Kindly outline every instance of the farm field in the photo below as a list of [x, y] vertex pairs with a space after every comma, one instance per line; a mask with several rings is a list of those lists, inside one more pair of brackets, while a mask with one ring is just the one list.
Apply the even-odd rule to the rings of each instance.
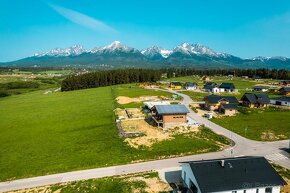
[[241, 135], [254, 140], [267, 141], [272, 141], [277, 140], [288, 139], [290, 135], [290, 124], [289, 120], [290, 114], [290, 110], [282, 110], [274, 108], [262, 109], [252, 109], [244, 108], [247, 112], [241, 112], [235, 116], [210, 119], [214, 122], [220, 125]]
[[[228, 144], [228, 142], [225, 138], [217, 135], [207, 129], [201, 130], [198, 135], [178, 135], [172, 140], [167, 140], [156, 143], [150, 148], [135, 149], [126, 144], [123, 139], [118, 137], [114, 119], [113, 109], [115, 109], [115, 104], [114, 100], [116, 96], [122, 96], [137, 97], [145, 95], [152, 96], [150, 95], [168, 94], [157, 91], [143, 90], [137, 86], [120, 85], [122, 86], [103, 87], [99, 88], [65, 92], [56, 92], [46, 95], [41, 91], [32, 92], [0, 98], [0, 172], [0, 181], [50, 174], [60, 172], [115, 165], [162, 158], [181, 155], [192, 154], [203, 152], [217, 151], [221, 148], [217, 142]], [[206, 138], [210, 140], [202, 140]]]

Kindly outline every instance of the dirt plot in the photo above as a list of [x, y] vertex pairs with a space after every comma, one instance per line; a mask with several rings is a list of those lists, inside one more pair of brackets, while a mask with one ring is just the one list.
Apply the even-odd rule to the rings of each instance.
[[181, 125], [173, 127], [168, 129], [168, 132], [163, 131], [162, 128], [158, 128], [149, 124], [149, 123], [144, 120], [130, 120], [126, 121], [122, 121], [121, 124], [125, 132], [140, 132], [144, 133], [144, 136], [137, 137], [133, 138], [129, 138], [125, 139], [125, 143], [126, 141], [131, 147], [138, 148], [141, 146], [151, 147], [153, 144], [160, 141], [174, 139], [174, 135], [184, 133], [186, 133], [198, 131], [198, 127], [190, 127], [186, 125]]
[[145, 189], [146, 192], [151, 193], [167, 192], [172, 191], [172, 189], [169, 185], [169, 184], [162, 181], [159, 178], [155, 177], [151, 178], [147, 178], [140, 176], [138, 177], [133, 177], [128, 179], [128, 181], [144, 181], [146, 183], [147, 187]]
[[265, 131], [267, 132], [262, 132], [261, 137], [261, 139], [268, 141], [272, 141], [276, 140], [285, 139], [288, 137], [284, 135], [275, 135], [273, 132], [269, 131]]
[[126, 104], [134, 102], [139, 102], [153, 100], [151, 101], [156, 101], [164, 99], [168, 99], [166, 97], [160, 96], [143, 96], [136, 98], [132, 98], [124, 96], [120, 96], [116, 98], [116, 101], [120, 104]]
[[122, 109], [118, 108], [113, 111], [115, 111], [115, 115], [116, 115], [118, 119], [124, 120], [131, 119], [144, 119], [145, 117], [144, 113], [139, 109], [137, 108], [132, 108]]

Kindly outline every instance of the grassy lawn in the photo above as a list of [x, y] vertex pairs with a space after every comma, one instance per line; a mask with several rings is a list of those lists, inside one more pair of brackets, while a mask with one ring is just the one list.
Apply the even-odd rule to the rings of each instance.
[[144, 89], [139, 86], [139, 84], [126, 84], [124, 85], [113, 86], [112, 88], [112, 91], [115, 96], [116, 97], [121, 96], [125, 96], [133, 98], [143, 96], [162, 96], [170, 98], [172, 95], [171, 93], [163, 91], [155, 90]]
[[[217, 151], [219, 148], [215, 141], [217, 137], [221, 142], [226, 140], [222, 137], [218, 136], [210, 131], [204, 130], [197, 136], [178, 136], [173, 140], [169, 140], [154, 144], [151, 149], [135, 149], [126, 144], [123, 140], [117, 136], [117, 131], [114, 120], [113, 109], [115, 108], [114, 97], [120, 95], [134, 97], [149, 95], [168, 94], [157, 91], [149, 91], [133, 86], [129, 89], [127, 85], [107, 87], [66, 92], [58, 92], [44, 96], [43, 91], [37, 91], [19, 95], [13, 95], [8, 97], [0, 98], [0, 179], [2, 181], [68, 171], [130, 163], [137, 160], [148, 160], [164, 158], [164, 157], [182, 155], [207, 151]], [[210, 140], [205, 140], [201, 139], [204, 135]]]
[[[155, 192], [170, 192], [171, 189], [169, 185], [162, 181], [159, 177], [157, 172], [142, 172], [144, 173], [131, 174], [127, 175], [107, 177], [96, 179], [83, 180], [57, 184], [49, 186], [27, 189], [20, 192], [24, 193], [45, 192], [49, 192], [70, 193], [72, 192], [77, 193], [89, 192], [108, 193], [114, 193], [112, 192], [121, 193], [145, 193], [154, 191]], [[153, 183], [155, 187], [151, 187]]]
[[[290, 123], [289, 119], [290, 115], [290, 110], [280, 110], [272, 108], [267, 109], [247, 109], [248, 112], [244, 113], [240, 113], [236, 116], [219, 118], [212, 119], [212, 121], [243, 136], [254, 140], [269, 141], [283, 139], [287, 139], [290, 135]], [[246, 127], [247, 129], [246, 134], [245, 131]]]

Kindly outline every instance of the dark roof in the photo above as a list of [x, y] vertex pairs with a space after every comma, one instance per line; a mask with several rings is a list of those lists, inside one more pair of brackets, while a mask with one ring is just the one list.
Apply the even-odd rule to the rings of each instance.
[[256, 75], [252, 76], [252, 79], [261, 79], [261, 77]]
[[189, 113], [189, 111], [186, 107], [185, 105], [155, 105], [157, 113], [161, 115], [170, 114], [185, 114]]
[[274, 169], [268, 162], [264, 157], [241, 157], [237, 158], [230, 158], [224, 159], [224, 167], [222, 167], [221, 162], [222, 159], [199, 161], [188, 162], [194, 175], [196, 179], [201, 192], [205, 193], [210, 192], [214, 192], [227, 191], [232, 190], [245, 189], [245, 185], [247, 185], [247, 189], [252, 188], [271, 186], [276, 186], [285, 185], [286, 183], [283, 179]]
[[190, 82], [186, 82], [185, 85], [187, 87], [192, 87], [197, 86], [197, 83]]
[[205, 85], [210, 85], [215, 86], [218, 85], [214, 82], [206, 82]]
[[227, 89], [235, 89], [235, 87], [233, 83], [223, 83], [218, 87], [222, 88]]
[[206, 89], [210, 89], [210, 90], [218, 86], [217, 85], [215, 82], [206, 82], [203, 88]]
[[279, 90], [283, 90], [287, 92], [290, 92], [290, 87], [283, 87]]
[[173, 84], [175, 86], [181, 86], [181, 83], [176, 81], [170, 83]]
[[281, 96], [283, 97], [271, 98], [271, 100], [276, 100], [281, 101], [290, 102], [290, 97], [285, 96]]
[[290, 84], [290, 80], [284, 80], [283, 83], [286, 84]]
[[254, 89], [267, 89], [267, 87], [263, 86], [255, 86]]
[[237, 109], [238, 108], [237, 104], [223, 104], [223, 108], [226, 109]]
[[234, 96], [220, 96], [212, 94], [213, 95], [206, 96], [205, 99], [210, 103], [217, 103], [222, 100], [226, 100], [230, 103], [234, 104], [238, 104], [239, 103], [236, 97]]
[[247, 100], [251, 103], [267, 104], [270, 103], [270, 100], [267, 94], [263, 94], [249, 93], [245, 93], [242, 98], [241, 100]]

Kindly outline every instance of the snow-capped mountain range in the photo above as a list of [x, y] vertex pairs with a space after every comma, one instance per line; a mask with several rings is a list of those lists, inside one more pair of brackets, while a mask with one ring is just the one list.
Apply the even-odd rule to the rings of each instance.
[[139, 50], [135, 48], [127, 46], [118, 41], [115, 41], [110, 44], [105, 46], [97, 47], [90, 49], [85, 49], [81, 46], [77, 45], [64, 49], [58, 48], [45, 52], [37, 53], [30, 57], [15, 61], [0, 64], [6, 66], [57, 66], [76, 66], [83, 65], [88, 66], [109, 65], [113, 67], [155, 67], [159, 68], [168, 67], [181, 67], [185, 68], [189, 67], [206, 68], [283, 68], [290, 69], [290, 59], [285, 57], [257, 57], [248, 59], [244, 59], [227, 53], [217, 52], [207, 46], [200, 44], [183, 43], [171, 49], [167, 49], [157, 46], [153, 46], [143, 50]]
[[84, 49], [81, 45], [75, 45], [71, 47], [63, 49], [59, 48], [56, 48], [47, 52], [36, 53], [32, 56], [38, 57], [49, 56], [59, 57], [57, 56], [74, 56], [79, 55], [85, 53], [112, 53], [118, 51], [134, 53], [138, 53], [139, 52], [145, 56], [149, 57], [149, 58], [158, 56], [162, 56], [164, 58], [168, 58], [172, 53], [176, 52], [180, 52], [184, 54], [191, 55], [204, 55], [220, 57], [225, 57], [229, 54], [216, 52], [210, 48], [201, 44], [190, 44], [186, 42], [181, 44], [177, 46], [173, 49], [171, 50], [162, 48], [158, 46], [153, 46], [146, 49], [140, 51], [137, 49], [124, 45], [119, 41], [115, 41], [110, 44], [102, 47], [97, 47], [90, 50], [88, 50]]

